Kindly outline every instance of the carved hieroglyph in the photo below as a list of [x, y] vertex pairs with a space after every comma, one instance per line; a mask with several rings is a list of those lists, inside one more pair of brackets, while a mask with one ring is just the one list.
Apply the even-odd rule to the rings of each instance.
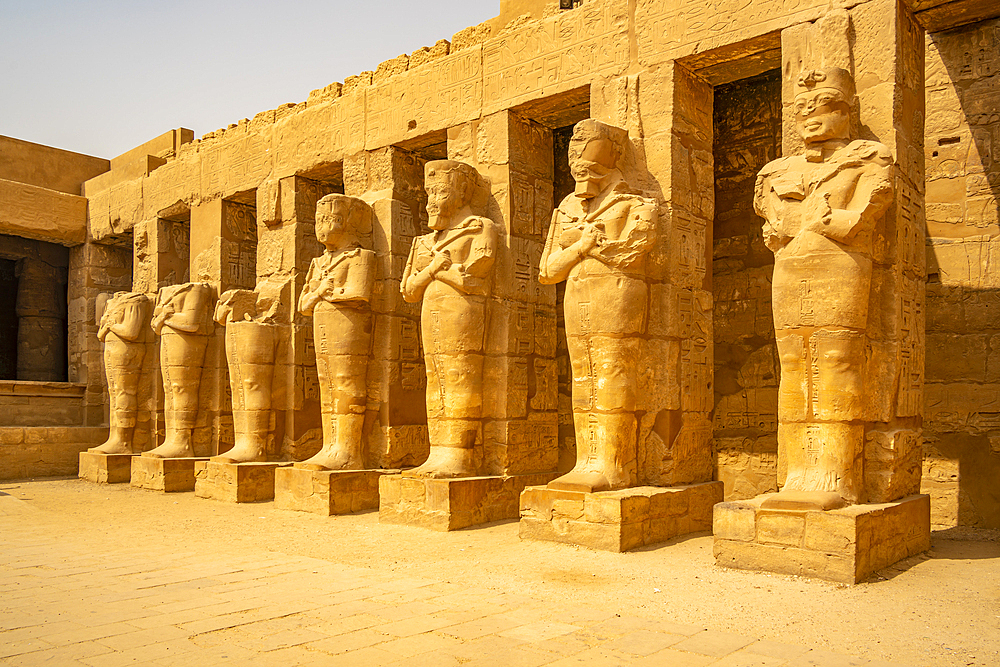
[[811, 507], [827, 509], [864, 501], [864, 459], [865, 423], [874, 421], [866, 363], [871, 329], [879, 305], [870, 303], [876, 225], [893, 201], [892, 156], [884, 144], [850, 138], [850, 110], [855, 98], [855, 83], [848, 71], [833, 67], [803, 71], [797, 80], [794, 107], [797, 130], [806, 144], [806, 154], [781, 158], [766, 165], [757, 178], [755, 208], [765, 220], [765, 241], [776, 257], [773, 281], [773, 311], [781, 373], [779, 392], [779, 452], [788, 471], [781, 493], [765, 503], [775, 507]]
[[260, 462], [268, 460], [268, 437], [272, 429], [272, 380], [274, 375], [279, 328], [275, 321], [281, 306], [281, 291], [272, 299], [263, 298], [255, 291], [235, 289], [224, 292], [215, 308], [214, 320], [226, 328], [225, 339], [231, 390], [235, 441], [232, 448], [213, 460], [230, 463]]
[[362, 242], [371, 243], [373, 213], [369, 205], [360, 199], [333, 193], [319, 200], [316, 209], [316, 236], [326, 249], [322, 255], [312, 260], [298, 304], [299, 313], [312, 316], [323, 425], [323, 446], [316, 455], [295, 465], [308, 470], [356, 470], [365, 468], [364, 428], [367, 399], [367, 371], [372, 348], [373, 316], [370, 305], [375, 278], [376, 254]]
[[165, 439], [164, 444], [142, 455], [163, 458], [194, 457], [192, 436], [199, 410], [199, 392], [208, 336], [214, 326], [208, 316], [213, 294], [212, 286], [207, 283], [187, 283], [160, 288], [151, 324], [154, 332], [160, 336], [160, 362], [164, 388], [164, 403]]
[[422, 300], [421, 324], [427, 379], [426, 395], [430, 449], [428, 461], [404, 475], [439, 478], [473, 476], [480, 472], [475, 449], [482, 443], [483, 371], [487, 308], [492, 286], [492, 276], [498, 236], [494, 222], [473, 212], [472, 204], [479, 176], [471, 166], [457, 161], [441, 160], [428, 162], [425, 167], [425, 186], [428, 196], [429, 227], [435, 231], [414, 240], [402, 278], [401, 292], [408, 303]]
[[110, 415], [110, 432], [108, 440], [104, 444], [88, 451], [108, 454], [133, 454], [133, 437], [138, 406], [137, 396], [145, 348], [142, 335], [149, 318], [149, 300], [143, 293], [118, 292], [106, 304], [98, 332], [98, 337], [104, 344], [104, 358], [109, 395]]
[[572, 471], [548, 484], [549, 488], [590, 492], [625, 488], [636, 485], [637, 398], [642, 342], [648, 316], [649, 290], [645, 270], [645, 257], [656, 241], [657, 208], [655, 202], [633, 193], [616, 166], [627, 139], [625, 131], [592, 119], [577, 123], [569, 148], [571, 173], [576, 183], [575, 192], [567, 196], [555, 210], [541, 261], [539, 279], [544, 285], [566, 281], [565, 310], [567, 341], [573, 377], [573, 411], [578, 459]]

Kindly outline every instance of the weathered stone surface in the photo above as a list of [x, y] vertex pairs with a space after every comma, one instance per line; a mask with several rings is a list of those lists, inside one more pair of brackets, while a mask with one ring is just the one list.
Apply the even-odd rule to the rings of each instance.
[[195, 465], [195, 494], [199, 497], [234, 503], [248, 503], [274, 500], [275, 495], [275, 472], [278, 468], [289, 464], [262, 462], [236, 463], [227, 463], [209, 460], [196, 460]]
[[915, 495], [889, 503], [856, 505], [831, 511], [809, 510], [770, 510], [762, 508], [763, 501], [772, 496], [766, 495], [750, 500], [719, 503], [714, 508], [715, 559], [718, 565], [740, 569], [759, 570], [819, 578], [840, 583], [854, 584], [863, 581], [877, 571], [930, 548], [930, 498], [926, 495]]
[[105, 454], [98, 452], [85, 451], [79, 453], [79, 477], [91, 482], [101, 484], [129, 483], [131, 474], [131, 462], [134, 456], [130, 454]]
[[132, 456], [130, 485], [136, 488], [166, 492], [183, 492], [195, 490], [195, 462], [206, 462], [208, 458], [159, 458]]
[[379, 522], [417, 526], [442, 531], [449, 531], [490, 522], [517, 518], [519, 513], [519, 496], [526, 487], [544, 484], [555, 477], [556, 473], [508, 476], [470, 477], [452, 479], [418, 478], [401, 475], [383, 475], [379, 480]]
[[105, 440], [108, 434], [107, 427], [68, 427], [64, 426], [12, 427], [0, 427], [0, 479], [24, 479], [37, 477], [70, 476], [78, 475], [80, 468], [80, 454]]
[[520, 497], [520, 536], [524, 539], [538, 539], [579, 545], [606, 551], [621, 552], [669, 540], [677, 536], [712, 529], [712, 507], [723, 500], [723, 486], [720, 481], [691, 485], [681, 485], [664, 488], [644, 486], [619, 490], [592, 493], [537, 487], [526, 488]]
[[399, 470], [311, 470], [294, 467], [283, 467], [275, 470], [275, 507], [279, 509], [302, 511], [327, 516], [355, 513], [379, 508], [379, 479], [384, 475], [397, 475]]

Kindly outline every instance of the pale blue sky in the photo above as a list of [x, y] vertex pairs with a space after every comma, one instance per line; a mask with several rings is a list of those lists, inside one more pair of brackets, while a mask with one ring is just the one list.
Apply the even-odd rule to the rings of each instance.
[[499, 14], [499, 0], [308, 0], [280, 2], [257, 0], [0, 0], [0, 134], [109, 159], [171, 128], [188, 127], [198, 136], [284, 103], [304, 101], [311, 90], [377, 66], [380, 62], [425, 46]]

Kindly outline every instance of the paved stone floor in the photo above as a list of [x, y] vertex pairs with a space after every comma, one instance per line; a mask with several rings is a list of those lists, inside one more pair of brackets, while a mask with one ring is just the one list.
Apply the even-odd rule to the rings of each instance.
[[604, 610], [539, 602], [531, 597], [414, 576], [395, 575], [325, 559], [232, 549], [188, 549], [181, 538], [156, 544], [121, 544], [113, 530], [97, 536], [84, 525], [57, 534], [30, 503], [0, 492], [0, 664], [108, 667], [133, 664], [192, 667], [196, 665], [354, 665], [510, 666], [643, 665], [740, 667], [887, 666], [897, 663], [875, 662], [798, 645], [781, 643]]

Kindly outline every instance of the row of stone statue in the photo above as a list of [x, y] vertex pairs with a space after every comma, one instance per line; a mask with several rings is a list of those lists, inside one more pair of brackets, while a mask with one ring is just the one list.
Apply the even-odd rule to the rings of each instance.
[[[854, 83], [847, 71], [807, 72], [798, 81], [795, 116], [809, 154], [774, 161], [761, 172], [755, 201], [769, 246], [775, 252], [774, 313], [782, 371], [779, 410], [781, 450], [788, 459], [787, 491], [809, 492], [824, 509], [857, 499], [857, 462], [863, 439], [864, 353], [872, 259], [872, 229], [892, 199], [891, 158], [883, 145], [850, 139], [849, 111], [854, 101]], [[577, 187], [554, 211], [539, 269], [540, 283], [565, 282], [565, 326], [573, 379], [573, 416], [577, 433], [577, 467], [550, 484], [551, 488], [592, 492], [634, 486], [641, 343], [647, 332], [650, 286], [645, 261], [662, 231], [657, 202], [631, 189], [617, 165], [629, 142], [626, 131], [590, 119], [576, 125], [569, 148], [570, 168]], [[501, 237], [497, 224], [472, 209], [477, 172], [468, 164], [445, 160], [425, 164], [429, 233], [414, 240], [400, 286], [405, 301], [422, 301], [421, 324], [426, 373], [430, 458], [408, 474], [435, 477], [475, 475], [472, 451], [482, 420], [486, 320], [496, 250]], [[364, 201], [343, 195], [329, 195], [317, 203], [316, 235], [327, 250], [313, 261], [297, 305], [300, 313], [312, 316], [322, 408], [323, 447], [316, 456], [295, 465], [318, 469], [358, 469], [364, 464], [361, 448], [373, 320], [369, 303], [375, 281], [375, 252], [361, 241], [371, 237], [373, 211]], [[214, 319], [225, 327], [236, 445], [223, 456], [234, 462], [263, 460], [268, 428], [277, 331], [272, 307], [262, 307], [256, 292], [234, 289], [221, 295]], [[151, 323], [159, 338], [165, 397], [166, 441], [144, 456], [193, 457], [191, 438], [198, 409], [198, 385], [208, 339], [205, 322], [212, 291], [208, 284], [192, 283], [160, 289]], [[99, 452], [129, 452], [143, 346], [136, 343], [148, 304], [144, 294], [120, 293], [110, 301], [101, 322], [112, 408], [112, 436]], [[821, 388], [807, 388], [808, 371], [796, 349], [813, 347], [822, 338]], [[807, 319], [795, 294], [807, 277], [817, 297]]]

